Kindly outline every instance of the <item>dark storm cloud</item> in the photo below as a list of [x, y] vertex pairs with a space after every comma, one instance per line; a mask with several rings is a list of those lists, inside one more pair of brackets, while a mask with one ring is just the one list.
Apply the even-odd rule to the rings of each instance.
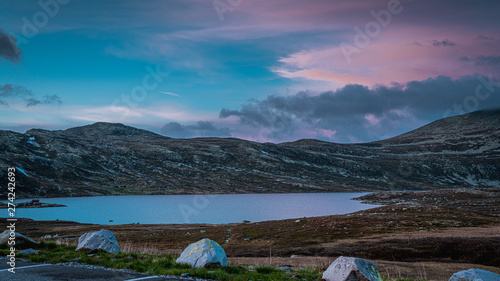
[[20, 101], [27, 107], [35, 106], [41, 104], [54, 104], [61, 105], [63, 100], [57, 95], [47, 95], [40, 99], [36, 98], [31, 91], [21, 86], [9, 84], [4, 85], [0, 85], [0, 105], [5, 106], [9, 106], [9, 102]]
[[444, 47], [452, 47], [456, 45], [456, 43], [449, 40], [448, 39], [439, 41], [434, 39], [433, 41], [432, 39], [432, 45], [435, 47], [443, 46]]
[[167, 136], [174, 137], [182, 138], [195, 137], [219, 137], [230, 136], [229, 128], [217, 128], [212, 122], [206, 121], [199, 121], [193, 125], [182, 125], [176, 122], [172, 122], [168, 123], [161, 128], [161, 133]]
[[0, 57], [12, 62], [12, 63], [16, 63], [20, 62], [21, 58], [22, 50], [17, 46], [17, 42], [14, 36], [10, 34], [5, 33], [2, 28], [1, 30], [0, 28]]
[[378, 86], [372, 89], [359, 85], [348, 85], [335, 91], [324, 92], [318, 95], [302, 92], [292, 96], [270, 96], [262, 100], [251, 100], [243, 105], [240, 110], [222, 109], [219, 114], [220, 118], [237, 117], [241, 123], [257, 127], [264, 127], [273, 130], [274, 137], [283, 136], [292, 132], [307, 129], [324, 129], [336, 131], [336, 137], [338, 141], [346, 141], [358, 140], [363, 141], [374, 140], [401, 133], [415, 125], [410, 122], [416, 122], [422, 125], [428, 122], [448, 116], [500, 105], [500, 83], [493, 79], [482, 76], [467, 76], [456, 80], [443, 76], [437, 78], [410, 82], [405, 85], [398, 85], [390, 87]]

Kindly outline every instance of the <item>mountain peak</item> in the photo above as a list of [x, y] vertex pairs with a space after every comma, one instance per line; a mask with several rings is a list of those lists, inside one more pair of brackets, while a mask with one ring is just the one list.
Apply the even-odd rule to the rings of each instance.
[[60, 130], [60, 134], [67, 136], [79, 137], [86, 138], [102, 138], [115, 136], [116, 137], [144, 136], [167, 138], [152, 132], [118, 123], [97, 122], [93, 124], [77, 127], [72, 128], [61, 131]]

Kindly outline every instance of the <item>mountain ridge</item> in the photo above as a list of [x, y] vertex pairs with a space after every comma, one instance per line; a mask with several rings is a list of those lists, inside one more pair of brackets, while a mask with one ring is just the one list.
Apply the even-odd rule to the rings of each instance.
[[18, 187], [16, 191], [20, 197], [44, 197], [134, 194], [175, 194], [281, 192], [337, 192], [468, 187], [483, 187], [500, 186], [500, 109], [471, 113], [439, 120], [404, 134], [384, 140], [367, 143], [343, 144], [307, 139], [277, 144], [253, 142], [234, 138], [209, 138], [175, 139], [121, 124], [100, 122], [90, 125], [55, 131], [36, 129], [29, 130], [24, 134], [0, 130], [0, 181], [5, 181], [7, 167], [17, 167], [25, 170], [29, 177], [17, 172]]
[[[442, 130], [438, 133], [441, 135], [445, 135], [451, 132], [444, 131], [443, 133], [443, 129], [448, 130], [452, 127], [453, 129], [451, 133], [456, 133], [461, 130], [465, 130], [473, 125], [473, 129], [477, 128], [478, 123], [472, 124], [467, 120], [473, 119], [474, 120], [483, 119], [482, 125], [489, 125], [489, 127], [484, 130], [491, 129], [498, 129], [500, 126], [500, 119], [498, 118], [500, 115], [500, 108], [496, 108], [494, 109], [490, 109], [472, 112], [467, 114], [456, 116], [444, 118], [434, 121], [428, 124], [418, 128], [394, 137], [383, 140], [377, 141], [375, 142], [389, 142], [395, 140], [400, 140], [406, 137], [411, 136], [415, 137], [416, 134], [422, 134], [422, 131], [426, 131], [428, 136], [430, 131], [431, 132], [436, 128]], [[460, 116], [461, 122], [452, 122]], [[461, 128], [456, 128], [457, 124], [460, 124]]]

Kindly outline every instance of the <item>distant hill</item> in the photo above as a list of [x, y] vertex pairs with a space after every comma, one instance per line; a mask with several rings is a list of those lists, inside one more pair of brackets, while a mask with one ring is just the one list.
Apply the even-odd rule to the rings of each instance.
[[12, 166], [22, 168], [17, 173], [16, 196], [33, 197], [83, 196], [123, 194], [235, 193], [260, 192], [308, 192], [398, 190], [461, 187], [481, 187], [500, 186], [500, 110], [488, 110], [442, 119], [396, 137], [376, 142], [357, 144], [339, 144], [307, 139], [282, 144], [258, 143], [232, 138], [209, 138], [175, 139], [120, 124], [102, 123], [56, 131], [33, 129], [23, 134], [10, 131], [0, 131], [0, 183], [6, 188], [7, 168]]

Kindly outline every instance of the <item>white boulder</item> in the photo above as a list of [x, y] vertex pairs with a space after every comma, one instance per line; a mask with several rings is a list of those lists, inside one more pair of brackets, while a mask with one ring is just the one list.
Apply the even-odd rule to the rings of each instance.
[[78, 245], [75, 251], [81, 251], [94, 252], [100, 250], [102, 250], [112, 254], [120, 253], [120, 249], [115, 236], [113, 232], [103, 229], [99, 231], [86, 233], [81, 236], [78, 241]]
[[500, 281], [500, 275], [487, 271], [479, 269], [473, 269], [466, 270], [458, 272], [452, 275], [449, 281]]
[[378, 266], [374, 262], [363, 259], [352, 257], [345, 257], [341, 256], [334, 261], [323, 274], [322, 278], [328, 281], [382, 281], [379, 271]]
[[225, 252], [223, 248], [217, 243], [207, 238], [205, 238], [197, 242], [191, 244], [182, 252], [180, 257], [175, 261], [178, 263], [185, 263], [189, 264], [194, 268], [201, 268], [209, 266], [216, 266], [227, 267], [227, 257]]

